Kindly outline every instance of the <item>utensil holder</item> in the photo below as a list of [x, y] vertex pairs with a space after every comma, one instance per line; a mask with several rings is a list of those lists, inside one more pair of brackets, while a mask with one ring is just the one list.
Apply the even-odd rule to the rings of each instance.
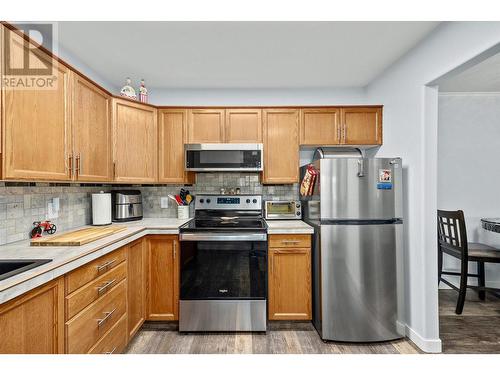
[[187, 206], [178, 206], [177, 209], [177, 215], [178, 219], [188, 219], [189, 217], [189, 206], [185, 205]]

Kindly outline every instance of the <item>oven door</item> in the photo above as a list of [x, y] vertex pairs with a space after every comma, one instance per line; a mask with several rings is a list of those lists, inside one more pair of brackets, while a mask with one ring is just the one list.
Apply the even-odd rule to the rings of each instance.
[[261, 144], [189, 144], [185, 146], [185, 170], [190, 171], [262, 171], [263, 159]]
[[267, 241], [181, 241], [181, 268], [180, 273], [181, 279], [180, 300], [265, 300], [267, 295]]

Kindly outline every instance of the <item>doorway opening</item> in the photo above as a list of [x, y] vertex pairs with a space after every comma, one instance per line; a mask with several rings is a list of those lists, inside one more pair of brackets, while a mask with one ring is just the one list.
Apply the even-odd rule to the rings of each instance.
[[[500, 288], [500, 234], [492, 230], [494, 226], [485, 229], [484, 219], [497, 220], [500, 230], [500, 214], [500, 54], [496, 48], [467, 63], [434, 82], [438, 87], [437, 162], [437, 210], [463, 211], [468, 243], [468, 255], [468, 274], [482, 276], [481, 259], [498, 257], [498, 263], [487, 261], [484, 265], [485, 285], [491, 288]], [[459, 293], [441, 280], [439, 284], [439, 329], [444, 353], [500, 353], [500, 298], [487, 292], [484, 299], [477, 290], [467, 288], [462, 313], [457, 305]], [[460, 273], [464, 254], [459, 252], [454, 256], [445, 251], [443, 257], [443, 271]], [[446, 280], [454, 286], [460, 286], [460, 275], [441, 275]], [[476, 286], [481, 283], [481, 277], [470, 276], [467, 285]]]

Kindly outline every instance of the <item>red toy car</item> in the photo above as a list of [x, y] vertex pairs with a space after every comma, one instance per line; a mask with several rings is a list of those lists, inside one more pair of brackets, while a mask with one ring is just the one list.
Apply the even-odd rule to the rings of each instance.
[[35, 238], [42, 237], [42, 233], [45, 232], [49, 234], [53, 234], [55, 233], [57, 229], [55, 224], [54, 224], [49, 221], [43, 221], [41, 222], [37, 221], [32, 224], [36, 227], [34, 227], [31, 232], [31, 238]]

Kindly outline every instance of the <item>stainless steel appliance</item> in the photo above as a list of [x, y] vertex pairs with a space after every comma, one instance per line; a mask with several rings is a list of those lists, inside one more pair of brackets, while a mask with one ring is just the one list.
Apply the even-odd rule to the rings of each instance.
[[197, 195], [195, 202], [195, 218], [179, 228], [181, 245], [180, 274], [181, 283], [180, 293], [179, 331], [266, 331], [267, 263], [267, 226], [262, 217], [262, 205], [261, 196], [241, 195], [237, 196], [217, 195]]
[[253, 171], [257, 172], [263, 169], [263, 144], [221, 144], [214, 143], [212, 144], [185, 144], [185, 170], [190, 171]]
[[302, 218], [301, 203], [298, 201], [265, 201], [265, 219], [270, 220], [288, 220], [293, 219], [297, 220]]
[[142, 219], [143, 217], [142, 196], [140, 190], [117, 190], [112, 192], [112, 211], [113, 221], [118, 222], [122, 222], [138, 220]]
[[[358, 153], [337, 158], [334, 153], [312, 163], [319, 174], [311, 196], [301, 198], [305, 221], [314, 227], [312, 259], [313, 271], [313, 323], [322, 338], [326, 340], [365, 342], [390, 340], [404, 336], [402, 257], [403, 247], [402, 170], [401, 158], [364, 158]], [[307, 165], [301, 168], [302, 177], [306, 173]]]

